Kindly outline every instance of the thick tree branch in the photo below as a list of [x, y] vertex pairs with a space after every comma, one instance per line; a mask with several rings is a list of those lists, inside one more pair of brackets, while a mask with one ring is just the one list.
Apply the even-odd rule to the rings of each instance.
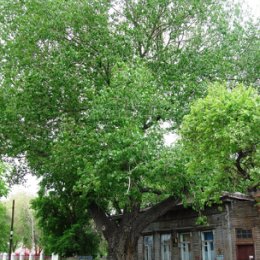
[[91, 216], [94, 220], [97, 227], [99, 231], [103, 233], [106, 239], [109, 240], [113, 233], [116, 232], [118, 227], [117, 228], [116, 222], [112, 220], [110, 216], [107, 216], [103, 210], [94, 202], [92, 202], [88, 207], [89, 212]]
[[247, 179], [249, 179], [249, 175], [247, 171], [242, 167], [241, 162], [242, 164], [242, 159], [246, 158], [249, 155], [255, 150], [253, 149], [255, 148], [244, 151], [240, 150], [237, 154], [238, 154], [238, 156], [235, 163], [237, 169], [239, 173], [240, 174]]
[[178, 204], [181, 200], [180, 199], [173, 196], [172, 196], [150, 208], [144, 212], [140, 213], [135, 222], [133, 226], [136, 235], [139, 236], [142, 231], [152, 222], [156, 220], [158, 218], [163, 215], [168, 211]]

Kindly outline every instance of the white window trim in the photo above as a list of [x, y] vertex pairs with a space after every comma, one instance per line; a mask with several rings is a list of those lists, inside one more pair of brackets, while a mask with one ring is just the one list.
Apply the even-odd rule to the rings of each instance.
[[[183, 241], [183, 235], [185, 234], [189, 234], [189, 235], [192, 240], [192, 232], [180, 232], [182, 233], [178, 233], [179, 242], [179, 246], [181, 253], [181, 260], [184, 260], [183, 243], [184, 245], [184, 242], [189, 249], [189, 246], [188, 245], [190, 244], [190, 249], [191, 247], [191, 242], [187, 242]], [[191, 254], [191, 250], [190, 253]], [[190, 256], [191, 259], [191, 255]]]
[[[210, 249], [210, 243], [211, 241], [213, 242], [213, 246], [214, 250], [213, 251], [215, 256], [215, 230], [204, 230], [206, 231], [201, 231], [201, 238], [202, 254], [202, 259], [205, 260], [206, 260], [206, 256], [204, 249], [204, 244], [206, 241], [208, 249]], [[213, 234], [213, 240], [208, 240], [204, 240], [204, 233], [206, 233], [207, 232], [212, 232]], [[214, 260], [214, 257], [216, 256], [211, 257], [211, 250], [208, 250], [207, 253], [208, 258], [207, 259], [210, 260]]]
[[160, 251], [161, 259], [163, 259], [163, 254], [162, 245], [163, 247], [162, 236], [164, 235], [168, 235], [170, 236], [169, 247], [169, 260], [172, 259], [171, 249], [171, 245], [172, 235], [171, 233], [161, 233], [160, 236]]
[[[144, 235], [143, 238], [143, 242], [144, 248], [143, 246], [144, 252], [144, 260], [146, 259], [146, 252], [148, 252], [147, 259], [148, 260], [153, 260], [153, 256], [154, 244], [154, 236], [152, 235]], [[152, 243], [150, 247], [150, 245], [146, 245], [144, 241], [145, 236], [146, 237], [152, 237]], [[148, 249], [151, 248], [151, 250]], [[149, 250], [146, 250], [147, 249]]]

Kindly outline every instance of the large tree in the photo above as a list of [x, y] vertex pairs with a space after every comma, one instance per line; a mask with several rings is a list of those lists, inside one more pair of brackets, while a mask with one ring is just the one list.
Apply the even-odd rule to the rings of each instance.
[[[180, 200], [180, 194], [185, 194], [188, 186], [185, 171], [175, 152], [172, 160], [163, 143], [163, 122], [170, 122], [172, 129], [177, 129], [193, 100], [204, 95], [209, 81], [226, 80], [231, 85], [237, 81], [256, 83], [258, 75], [257, 66], [259, 44], [253, 24], [241, 22], [237, 11], [225, 1], [173, 1], [169, 0], [123, 1], [38, 0], [10, 1], [1, 1], [1, 57], [0, 122], [0, 152], [5, 155], [26, 157], [31, 171], [43, 178], [42, 189], [47, 195], [53, 187], [43, 182], [64, 174], [73, 176], [71, 184], [85, 202], [85, 207], [108, 242], [110, 260], [134, 259], [137, 240], [142, 230], [152, 221], [163, 214]], [[122, 215], [119, 221], [110, 216], [116, 212]], [[148, 210], [141, 213], [141, 207], [154, 205]], [[59, 193], [66, 192], [66, 187]]]

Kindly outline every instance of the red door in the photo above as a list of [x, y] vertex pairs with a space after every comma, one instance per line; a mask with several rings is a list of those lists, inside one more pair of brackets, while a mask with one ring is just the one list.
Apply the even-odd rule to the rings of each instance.
[[[254, 251], [254, 245], [237, 245], [237, 260], [255, 260]], [[253, 259], [252, 257], [253, 255]]]

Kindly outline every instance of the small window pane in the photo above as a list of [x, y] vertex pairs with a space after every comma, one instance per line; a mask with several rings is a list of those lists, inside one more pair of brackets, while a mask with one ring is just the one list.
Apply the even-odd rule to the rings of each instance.
[[182, 236], [182, 241], [185, 242], [183, 241], [188, 242], [190, 242], [190, 233], [186, 233], [182, 234], [181, 238]]
[[213, 240], [213, 232], [205, 232], [203, 233], [204, 235], [204, 240]]
[[169, 234], [165, 234], [161, 235], [161, 240], [162, 242], [169, 241], [171, 239], [171, 235]]
[[243, 229], [237, 229], [236, 231], [236, 235], [238, 239], [245, 239], [252, 238], [252, 231], [251, 229], [247, 230]]
[[153, 243], [153, 236], [144, 236], [144, 244], [147, 245], [152, 245]]

